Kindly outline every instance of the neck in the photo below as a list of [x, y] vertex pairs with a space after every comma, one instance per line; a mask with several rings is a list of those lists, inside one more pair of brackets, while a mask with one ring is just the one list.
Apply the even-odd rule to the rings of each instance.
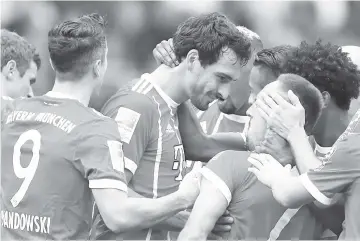
[[62, 79], [60, 80], [56, 77], [54, 86], [52, 90], [52, 91], [60, 93], [66, 96], [68, 96], [68, 98], [77, 100], [85, 106], [89, 105], [90, 98], [92, 94], [93, 90], [93, 86], [89, 84], [87, 80], [83, 79], [74, 81], [75, 80], [66, 80]]
[[185, 73], [184, 66], [180, 65], [174, 68], [169, 67], [164, 65], [160, 65], [155, 71], [151, 73], [151, 78], [153, 82], [157, 85], [174, 101], [179, 104], [180, 104], [186, 101], [190, 98], [189, 92], [186, 89]]
[[337, 108], [327, 108], [322, 114], [318, 122], [315, 127], [313, 135], [316, 141], [320, 146], [325, 147], [329, 147], [333, 145], [341, 134], [345, 131], [350, 121], [349, 119], [348, 112], [336, 107]]

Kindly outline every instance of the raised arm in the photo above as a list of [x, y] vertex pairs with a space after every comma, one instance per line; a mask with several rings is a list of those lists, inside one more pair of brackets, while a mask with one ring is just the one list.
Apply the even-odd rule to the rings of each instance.
[[223, 151], [228, 150], [246, 150], [246, 144], [244, 136], [240, 133], [219, 133], [212, 135], [208, 135], [204, 133], [197, 118], [196, 114], [192, 107], [190, 102], [188, 101], [179, 106], [178, 110], [179, 124], [179, 128], [181, 135], [184, 147], [184, 149], [187, 159], [200, 161], [207, 162], [217, 154]]

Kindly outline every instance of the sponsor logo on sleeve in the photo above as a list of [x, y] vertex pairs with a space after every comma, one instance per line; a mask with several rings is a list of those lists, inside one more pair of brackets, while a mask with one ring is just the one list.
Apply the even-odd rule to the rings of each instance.
[[128, 144], [130, 143], [132, 137], [138, 122], [140, 118], [141, 114], [130, 109], [124, 107], [120, 107], [118, 111], [117, 115], [115, 119], [118, 125], [118, 129], [120, 133], [121, 139], [124, 142]]

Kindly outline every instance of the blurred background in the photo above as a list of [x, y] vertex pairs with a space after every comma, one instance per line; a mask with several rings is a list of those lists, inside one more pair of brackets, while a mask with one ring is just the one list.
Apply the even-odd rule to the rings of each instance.
[[[34, 89], [36, 95], [43, 94], [53, 87], [54, 74], [48, 61], [49, 57], [47, 46], [47, 33], [52, 26], [61, 21], [88, 13], [97, 12], [105, 16], [108, 21], [108, 45], [109, 49], [108, 60], [108, 69], [105, 80], [107, 88], [102, 91], [111, 91], [128, 81], [154, 69], [156, 64], [152, 56], [152, 50], [161, 40], [170, 38], [175, 31], [178, 24], [190, 16], [208, 12], [218, 11], [224, 13], [237, 25], [242, 25], [258, 33], [261, 37], [266, 48], [281, 44], [297, 45], [303, 40], [314, 42], [320, 37], [324, 40], [340, 45], [359, 45], [360, 41], [360, 2], [346, 1], [255, 1], [154, 1], [129, 1], [125, 2], [105, 1], [57, 1], [29, 1], [25, 2], [13, 1], [1, 1], [1, 27], [14, 31], [28, 39], [38, 50], [42, 59], [42, 65]], [[101, 105], [103, 101], [98, 99], [92, 105]]]

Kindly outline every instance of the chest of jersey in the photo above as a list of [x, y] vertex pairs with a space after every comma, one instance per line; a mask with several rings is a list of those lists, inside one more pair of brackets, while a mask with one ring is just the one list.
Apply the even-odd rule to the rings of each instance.
[[152, 136], [152, 141], [148, 143], [146, 149], [143, 154], [141, 161], [131, 181], [130, 185], [135, 191], [144, 196], [149, 197], [160, 197], [176, 191], [183, 177], [183, 170], [185, 167], [185, 156], [179, 129], [178, 117], [175, 108], [170, 107], [161, 97], [155, 94], [149, 93], [154, 101], [158, 106], [158, 118], [157, 123], [153, 125]]

